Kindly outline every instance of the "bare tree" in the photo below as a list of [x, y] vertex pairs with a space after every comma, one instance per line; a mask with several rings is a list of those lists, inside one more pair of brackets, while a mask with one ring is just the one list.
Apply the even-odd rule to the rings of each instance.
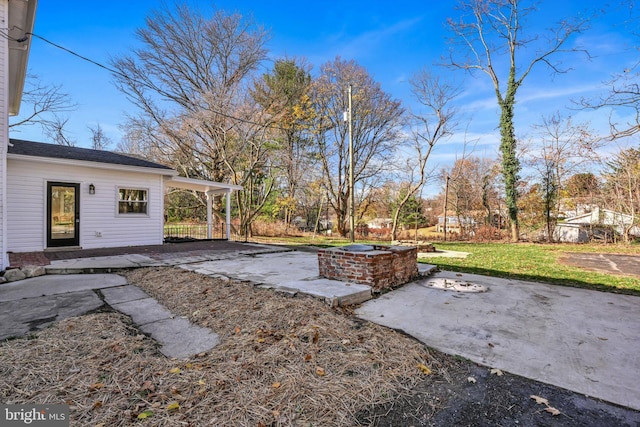
[[110, 138], [106, 134], [98, 122], [95, 126], [87, 126], [92, 135], [91, 138], [92, 145], [92, 149], [97, 150], [106, 150], [112, 142]]
[[556, 113], [542, 117], [540, 123], [533, 126], [536, 133], [535, 139], [528, 144], [524, 152], [534, 165], [539, 160], [549, 159], [554, 166], [558, 189], [563, 187], [566, 180], [573, 174], [599, 160], [598, 150], [603, 145], [603, 141], [596, 137], [594, 131], [590, 128], [588, 123], [574, 123], [572, 116], [563, 117], [560, 113]]
[[412, 114], [413, 120], [412, 132], [414, 145], [414, 152], [406, 160], [406, 168], [408, 175], [405, 186], [400, 193], [401, 197], [396, 203], [396, 208], [393, 213], [391, 234], [392, 240], [396, 239], [397, 228], [399, 215], [406, 203], [415, 198], [416, 194], [424, 184], [428, 177], [427, 162], [434, 147], [439, 141], [452, 135], [457, 124], [455, 118], [457, 111], [450, 104], [459, 93], [459, 89], [427, 71], [423, 70], [412, 78], [411, 82], [412, 92], [424, 111]]
[[75, 142], [70, 138], [66, 129], [65, 128], [70, 118], [62, 118], [56, 115], [51, 121], [44, 126], [45, 135], [59, 145], [71, 146], [75, 146]]
[[547, 239], [551, 242], [556, 219], [559, 215], [560, 202], [562, 201], [560, 192], [571, 175], [598, 161], [599, 157], [597, 150], [603, 143], [600, 139], [595, 137], [593, 132], [587, 123], [574, 123], [572, 117], [564, 117], [557, 112], [548, 116], [543, 116], [540, 123], [533, 126], [536, 135], [523, 149], [525, 160], [537, 171], [541, 181], [547, 230]]
[[245, 22], [240, 15], [218, 11], [208, 18], [186, 6], [175, 6], [175, 11], [167, 8], [154, 12], [146, 21], [147, 27], [137, 30], [137, 36], [143, 47], [134, 51], [133, 56], [116, 59], [113, 64], [119, 74], [115, 75], [118, 87], [138, 108], [141, 114], [130, 122], [142, 125], [141, 129], [154, 132], [153, 141], [167, 151], [174, 149], [192, 154], [194, 169], [199, 169], [200, 165], [207, 165], [209, 176], [215, 180], [222, 180], [228, 175], [218, 146], [222, 146], [229, 141], [230, 133], [236, 124], [240, 123], [238, 111], [244, 103], [245, 89], [252, 74], [267, 54], [263, 47], [266, 40], [265, 32], [250, 21]]
[[640, 227], [640, 217], [638, 214], [640, 211], [640, 147], [622, 150], [612, 159], [606, 162], [606, 168], [603, 174], [605, 181], [605, 190], [609, 203], [613, 205], [618, 212], [628, 215], [630, 219], [625, 221], [623, 215], [617, 215], [614, 219], [622, 230], [623, 237], [626, 243], [630, 241], [631, 230], [635, 227]]
[[273, 167], [273, 147], [269, 117], [247, 94], [245, 98], [246, 104], [244, 108], [237, 111], [239, 121], [235, 123], [233, 128], [229, 130], [227, 144], [221, 144], [216, 147], [226, 167], [230, 174], [232, 183], [243, 186], [244, 190], [236, 193], [237, 208], [240, 219], [240, 231], [245, 238], [252, 236], [251, 223], [261, 212], [265, 204], [269, 199], [274, 189], [277, 169]]
[[[113, 63], [118, 88], [138, 107], [139, 113], [129, 118], [128, 123], [146, 135], [146, 141], [153, 146], [157, 154], [170, 160], [183, 176], [218, 181], [229, 181], [243, 185], [246, 191], [253, 191], [262, 179], [263, 167], [268, 165], [265, 146], [270, 136], [267, 130], [270, 124], [267, 116], [254, 116], [255, 107], [248, 90], [254, 74], [266, 56], [264, 45], [267, 39], [265, 31], [250, 20], [239, 15], [216, 11], [209, 18], [185, 5], [176, 5], [173, 10], [167, 7], [150, 15], [146, 21], [146, 27], [136, 31], [142, 46], [134, 51], [132, 56], [119, 57]], [[249, 197], [239, 192], [236, 201], [248, 200], [253, 206], [246, 206], [241, 211], [245, 225], [261, 202], [253, 192]]]
[[321, 66], [321, 73], [314, 83], [311, 97], [316, 113], [312, 129], [316, 139], [316, 146], [322, 167], [330, 205], [337, 215], [337, 229], [341, 236], [346, 236], [348, 229], [348, 209], [350, 196], [349, 179], [349, 158], [348, 123], [343, 120], [343, 113], [348, 110], [347, 87], [352, 84], [353, 89], [352, 113], [353, 127], [353, 149], [354, 167], [353, 176], [356, 204], [356, 218], [364, 215], [371, 190], [382, 178], [381, 173], [389, 166], [392, 154], [400, 142], [399, 133], [404, 111], [399, 102], [386, 93], [381, 88], [364, 69], [353, 61], [346, 61], [338, 58]]
[[[521, 166], [517, 154], [517, 143], [514, 124], [514, 112], [517, 92], [526, 78], [538, 64], [546, 65], [553, 73], [562, 73], [568, 71], [551, 60], [560, 53], [578, 51], [574, 48], [565, 48], [565, 44], [571, 36], [582, 31], [586, 24], [585, 20], [569, 21], [562, 21], [553, 29], [549, 31], [549, 37], [542, 42], [537, 34], [529, 36], [525, 35], [524, 19], [536, 9], [524, 7], [519, 0], [469, 0], [460, 2], [461, 17], [459, 21], [451, 19], [447, 22], [454, 35], [453, 41], [460, 45], [450, 52], [449, 66], [470, 72], [479, 71], [487, 75], [494, 87], [497, 100], [501, 112], [500, 123], [502, 170], [505, 185], [506, 203], [511, 224], [511, 241], [519, 241], [517, 189]], [[503, 55], [507, 57], [503, 70], [501, 70]], [[527, 51], [528, 47], [536, 49], [533, 54]]]
[[462, 235], [470, 233], [474, 221], [478, 223], [486, 222], [492, 224], [492, 214], [497, 211], [497, 200], [494, 183], [496, 164], [494, 160], [472, 156], [464, 156], [455, 161], [451, 169], [443, 172], [445, 180], [449, 177], [448, 190], [447, 211], [451, 209], [457, 218], [460, 229]]
[[120, 125], [120, 129], [123, 133], [121, 140], [116, 145], [116, 151], [140, 156], [148, 158], [152, 160], [160, 160], [152, 154], [154, 145], [154, 144], [149, 141], [149, 132], [143, 131], [142, 126], [138, 123], [134, 123], [133, 119], [129, 118], [124, 124]]

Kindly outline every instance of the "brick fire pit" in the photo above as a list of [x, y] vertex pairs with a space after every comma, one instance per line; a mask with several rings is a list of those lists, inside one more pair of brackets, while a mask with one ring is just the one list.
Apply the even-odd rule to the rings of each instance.
[[320, 276], [331, 279], [370, 285], [375, 290], [380, 290], [401, 285], [414, 279], [418, 276], [417, 257], [417, 248], [404, 246], [356, 245], [350, 245], [345, 247], [320, 249], [318, 253], [319, 270]]

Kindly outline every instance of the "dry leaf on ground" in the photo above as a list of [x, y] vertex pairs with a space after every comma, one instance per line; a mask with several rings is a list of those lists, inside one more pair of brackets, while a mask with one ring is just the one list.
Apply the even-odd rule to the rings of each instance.
[[543, 404], [547, 407], [543, 410], [553, 415], [554, 416], [560, 415], [561, 411], [549, 405], [549, 403], [547, 399], [536, 395], [531, 395], [530, 397], [535, 400], [537, 404]]
[[531, 395], [530, 397], [535, 400], [537, 404], [543, 404], [548, 406], [549, 404], [548, 400], [545, 398], [535, 395]]
[[561, 413], [559, 410], [553, 407], [548, 406], [545, 410], [546, 411], [550, 413], [554, 416], [560, 415]]
[[418, 363], [418, 368], [426, 375], [432, 374], [431, 373], [431, 369], [425, 365], [421, 363], [419, 365]]

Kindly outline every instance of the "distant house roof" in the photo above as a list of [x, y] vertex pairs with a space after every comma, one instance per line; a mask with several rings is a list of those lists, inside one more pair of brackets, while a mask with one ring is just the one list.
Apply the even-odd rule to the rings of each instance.
[[129, 155], [106, 151], [66, 146], [13, 139], [10, 139], [10, 143], [8, 149], [9, 154], [49, 158], [75, 160], [119, 165], [160, 169], [164, 169], [171, 172], [173, 168], [157, 163], [153, 162]]

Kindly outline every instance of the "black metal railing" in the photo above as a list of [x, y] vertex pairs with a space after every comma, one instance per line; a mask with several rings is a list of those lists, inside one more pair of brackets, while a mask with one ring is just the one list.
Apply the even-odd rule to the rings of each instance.
[[[164, 241], [204, 240], [208, 238], [207, 233], [207, 223], [191, 223], [168, 223], [164, 225]], [[225, 229], [224, 224], [217, 222], [213, 223], [212, 236], [213, 239], [218, 239], [225, 238]]]

